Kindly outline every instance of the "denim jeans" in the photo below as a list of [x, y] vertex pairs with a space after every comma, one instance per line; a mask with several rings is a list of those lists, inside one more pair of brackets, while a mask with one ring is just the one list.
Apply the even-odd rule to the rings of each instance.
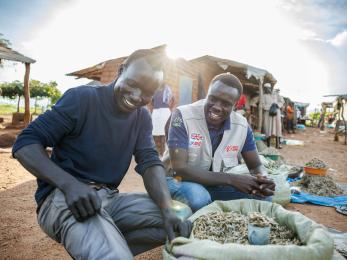
[[239, 191], [235, 188], [231, 186], [204, 186], [200, 184], [186, 181], [178, 181], [171, 177], [167, 177], [167, 182], [168, 186], [172, 199], [178, 200], [188, 205], [192, 210], [194, 212], [216, 200], [231, 200], [248, 198], [251, 199], [257, 199], [262, 200], [271, 201], [272, 197], [265, 197], [265, 198], [244, 193]]

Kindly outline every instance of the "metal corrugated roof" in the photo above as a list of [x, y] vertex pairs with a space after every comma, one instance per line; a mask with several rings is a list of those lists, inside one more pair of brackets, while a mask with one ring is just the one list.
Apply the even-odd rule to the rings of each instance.
[[33, 63], [37, 62], [35, 60], [25, 56], [16, 51], [12, 50], [12, 49], [0, 46], [0, 59], [2, 59], [14, 61], [25, 63]]
[[228, 69], [236, 70], [243, 73], [245, 78], [249, 80], [253, 78], [257, 81], [259, 81], [260, 76], [261, 77], [265, 78], [263, 83], [270, 83], [273, 87], [277, 82], [273, 75], [264, 69], [258, 68], [250, 65], [235, 61], [227, 59], [224, 59], [208, 55], [204, 55], [206, 56], [199, 57], [191, 60], [189, 61], [196, 62], [200, 62], [209, 61], [213, 62], [219, 66], [221, 68], [226, 71], [230, 70]]

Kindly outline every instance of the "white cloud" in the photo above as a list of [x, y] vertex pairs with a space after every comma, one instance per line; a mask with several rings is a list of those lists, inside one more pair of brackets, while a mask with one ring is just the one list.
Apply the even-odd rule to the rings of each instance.
[[[38, 61], [32, 65], [31, 77], [43, 81], [56, 80], [61, 91], [89, 80], [78, 81], [64, 74], [110, 59], [126, 55], [138, 48], [148, 48], [167, 43], [175, 55], [190, 59], [207, 54], [235, 60], [266, 69], [276, 77], [282, 93], [294, 99], [307, 102], [314, 98], [319, 99], [328, 88], [329, 75], [325, 72], [326, 64], [302, 43], [302, 39], [318, 37], [315, 32], [290, 21], [279, 10], [278, 1], [274, 0], [265, 1], [251, 0], [240, 1], [218, 0], [213, 1], [183, 0], [170, 1], [150, 0], [106, 1], [76, 0], [60, 7], [44, 22], [31, 33], [32, 37], [21, 44], [18, 50]], [[21, 81], [25, 74], [11, 73], [17, 75]]]
[[340, 47], [346, 45], [347, 45], [347, 30], [342, 31], [344, 32], [339, 33], [333, 38], [327, 41], [328, 42], [332, 44], [332, 45], [336, 47]]

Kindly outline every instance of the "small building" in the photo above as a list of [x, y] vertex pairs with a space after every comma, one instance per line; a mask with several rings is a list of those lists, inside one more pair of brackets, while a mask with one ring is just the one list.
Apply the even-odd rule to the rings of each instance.
[[[262, 85], [269, 82], [273, 88], [276, 83], [276, 79], [270, 73], [263, 69], [258, 68], [238, 62], [206, 55], [189, 61], [182, 58], [176, 59], [167, 58], [164, 68], [164, 79], [167, 84], [171, 86], [175, 99], [176, 106], [188, 104], [198, 100], [204, 98], [208, 90], [209, 84], [213, 77], [224, 72], [229, 72], [237, 76], [241, 81], [244, 87], [244, 92], [248, 101], [255, 96], [262, 95]], [[124, 56], [102, 62], [93, 66], [67, 74], [69, 76], [75, 76], [78, 78], [87, 78], [105, 84], [112, 82], [117, 76], [120, 65], [128, 56]], [[166, 44], [152, 48], [159, 51], [166, 52]], [[260, 116], [258, 110], [254, 112]], [[256, 120], [261, 122], [261, 118]]]
[[[199, 99], [200, 93], [198, 87], [199, 76], [198, 71], [194, 65], [194, 64], [182, 58], [174, 59], [167, 58], [164, 67], [164, 80], [172, 89], [175, 99], [176, 105], [181, 105], [188, 104]], [[87, 68], [67, 74], [69, 76], [75, 76], [78, 78], [87, 78], [101, 83], [102, 84], [106, 84], [110, 83], [117, 77], [119, 68], [122, 63], [128, 56], [124, 56], [119, 58], [108, 60]], [[166, 45], [161, 45], [152, 49], [164, 52], [166, 51]]]
[[[217, 75], [221, 73], [228, 72], [233, 74], [239, 78], [244, 87], [244, 93], [248, 102], [256, 96], [259, 101], [263, 93], [263, 85], [268, 82], [273, 88], [277, 81], [270, 73], [263, 69], [258, 68], [245, 64], [231, 60], [223, 59], [207, 55], [189, 61], [182, 58], [174, 59], [167, 58], [164, 67], [164, 80], [172, 89], [175, 99], [175, 106], [189, 104], [205, 97], [211, 80]], [[94, 85], [98, 83], [105, 84], [111, 83], [117, 76], [119, 68], [122, 63], [128, 56], [124, 56], [102, 62], [93, 66], [67, 74], [69, 76], [74, 76], [78, 78], [87, 78], [93, 81], [89, 85]], [[260, 102], [253, 112], [254, 122], [252, 125], [260, 131], [262, 127], [262, 106]], [[152, 49], [166, 53], [166, 45], [161, 45]], [[161, 144], [157, 144], [157, 147], [161, 147]]]
[[26, 126], [29, 124], [30, 120], [30, 99], [29, 82], [30, 68], [30, 64], [37, 62], [34, 59], [27, 57], [20, 53], [10, 48], [7, 45], [0, 42], [0, 65], [2, 61], [3, 60], [7, 60], [24, 63], [25, 65], [24, 86], [24, 91], [25, 111], [23, 115], [19, 113], [14, 113], [13, 116], [15, 120], [12, 122], [16, 122], [19, 121], [19, 118], [23, 117], [24, 125]]

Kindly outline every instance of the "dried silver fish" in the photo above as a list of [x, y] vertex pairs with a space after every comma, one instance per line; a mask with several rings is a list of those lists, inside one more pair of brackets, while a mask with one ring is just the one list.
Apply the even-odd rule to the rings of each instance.
[[285, 226], [281, 226], [273, 219], [258, 212], [253, 212], [246, 216], [236, 212], [230, 211], [232, 212], [214, 212], [203, 215], [196, 219], [193, 226], [193, 233], [195, 238], [203, 240], [204, 239], [212, 240], [223, 244], [228, 243], [249, 244], [248, 237], [248, 224], [250, 221], [258, 223], [260, 225], [270, 225], [271, 229], [269, 241], [269, 244], [286, 245], [301, 245], [301, 242], [291, 230]]
[[326, 196], [333, 197], [339, 195], [343, 195], [345, 192], [341, 187], [336, 184], [332, 177], [328, 176], [319, 176], [307, 174], [305, 174], [302, 179], [298, 182], [304, 192], [320, 196]]
[[316, 168], [320, 169], [327, 168], [327, 165], [321, 160], [315, 157], [316, 158], [314, 158], [305, 164], [305, 166], [309, 167]]

